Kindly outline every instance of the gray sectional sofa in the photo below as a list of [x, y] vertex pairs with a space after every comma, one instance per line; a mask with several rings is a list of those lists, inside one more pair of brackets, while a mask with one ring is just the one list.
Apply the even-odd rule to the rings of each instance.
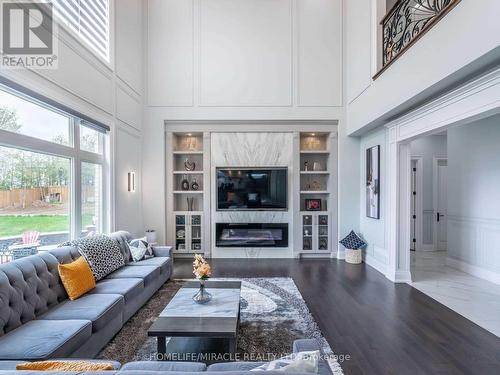
[[[143, 361], [139, 362], [130, 362], [122, 366], [118, 363], [114, 363], [115, 371], [92, 372], [88, 374], [101, 375], [119, 374], [128, 375], [138, 374], [145, 375], [200, 375], [208, 373], [211, 375], [249, 375], [251, 370], [262, 364], [264, 362], [231, 362], [214, 364], [207, 367], [204, 363], [190, 362], [158, 362], [154, 361], [146, 362]], [[293, 345], [293, 352], [320, 350], [316, 340], [307, 339], [303, 340], [296, 340]], [[22, 371], [14, 371], [16, 363], [15, 361], [0, 361], [0, 375], [13, 373], [18, 374], [36, 374], [36, 372]], [[319, 362], [318, 375], [330, 375], [333, 373], [324, 357]], [[52, 375], [78, 374], [69, 372], [45, 372], [43, 374]], [[274, 375], [283, 374], [283, 371], [265, 371], [266, 375]], [[109, 363], [111, 361], [100, 361]]]
[[123, 324], [171, 277], [173, 264], [170, 247], [154, 246], [154, 257], [138, 262], [131, 261], [127, 242], [132, 238], [128, 232], [120, 231], [111, 235], [118, 243], [126, 261], [126, 265], [110, 274], [104, 279], [98, 282], [95, 289], [74, 301], [69, 300], [58, 274], [58, 263], [70, 263], [80, 256], [76, 247], [67, 246], [17, 260], [7, 264], [0, 265], [0, 360], [43, 360], [53, 358], [93, 358], [123, 326]]

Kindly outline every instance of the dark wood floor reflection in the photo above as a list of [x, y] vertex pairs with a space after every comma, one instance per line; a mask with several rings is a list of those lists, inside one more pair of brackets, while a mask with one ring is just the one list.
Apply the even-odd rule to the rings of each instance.
[[[326, 338], [336, 354], [348, 354], [352, 358], [341, 365], [346, 374], [500, 374], [500, 339], [417, 290], [406, 284], [393, 284], [377, 271], [366, 265], [349, 265], [342, 261], [309, 259], [305, 260], [285, 260], [211, 259], [215, 277], [292, 277]], [[176, 259], [174, 263], [174, 278], [192, 278], [191, 259]]]

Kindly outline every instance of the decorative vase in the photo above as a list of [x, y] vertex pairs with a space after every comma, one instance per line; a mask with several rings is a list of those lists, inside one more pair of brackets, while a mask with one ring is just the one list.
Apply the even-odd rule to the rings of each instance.
[[212, 299], [212, 295], [205, 289], [205, 280], [200, 280], [200, 287], [196, 294], [192, 297], [193, 301], [194, 301], [199, 304], [203, 304], [208, 302]]
[[186, 176], [184, 176], [183, 180], [181, 182], [181, 189], [185, 191], [189, 190], [189, 182]]
[[197, 191], [199, 189], [199, 185], [196, 178], [194, 178], [194, 180], [191, 185], [191, 189]]
[[184, 163], [184, 167], [186, 171], [194, 171], [196, 166], [196, 163], [188, 158], [186, 158]]

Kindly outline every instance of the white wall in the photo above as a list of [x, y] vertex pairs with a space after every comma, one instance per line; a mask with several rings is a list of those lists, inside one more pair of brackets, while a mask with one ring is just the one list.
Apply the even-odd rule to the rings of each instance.
[[199, 1], [173, 0], [149, 0], [147, 6], [147, 34], [148, 106], [165, 108], [165, 119], [182, 119], [188, 117], [192, 119], [225, 118], [282, 118], [301, 117], [338, 118], [342, 108], [342, 12], [340, 0], [203, 0]]
[[[382, 128], [371, 132], [361, 137], [359, 157], [360, 164], [359, 185], [359, 214], [360, 226], [359, 231], [361, 235], [368, 244], [364, 251], [365, 262], [385, 274], [388, 261], [388, 256], [386, 248], [385, 230], [386, 216], [385, 210], [386, 184], [386, 129]], [[366, 169], [366, 150], [376, 145], [380, 145], [380, 219], [375, 219], [367, 217], [366, 212], [366, 190], [364, 182], [366, 179], [365, 173]]]
[[[344, 130], [343, 49], [342, 0], [336, 0], [149, 0], [147, 4], [145, 32], [146, 36], [147, 98], [143, 136], [143, 189], [145, 226], [157, 229], [161, 241], [165, 240], [165, 121], [190, 120], [200, 121], [219, 120], [339, 120], [339, 164], [358, 158], [357, 140], [348, 138]], [[339, 173], [339, 188], [340, 216], [346, 219], [338, 225], [345, 235], [344, 228], [358, 227], [359, 219], [351, 213], [353, 205], [357, 206], [359, 200], [357, 195], [358, 167], [341, 169]]]
[[[143, 76], [141, 58], [141, 44], [143, 37], [142, 16], [143, 2], [134, 0], [112, 1], [111, 26], [116, 32], [111, 46], [112, 60], [109, 65], [95, 55], [75, 36], [60, 26], [58, 38], [58, 68], [54, 70], [31, 70], [23, 69], [9, 70], [1, 69], [0, 74], [11, 80], [107, 125], [111, 128], [111, 157], [112, 167], [110, 216], [111, 214], [111, 229], [129, 229], [139, 234], [143, 232], [142, 211], [138, 210], [134, 216], [128, 215], [140, 202], [140, 193], [132, 197], [123, 189], [123, 180], [130, 168], [140, 175], [141, 163], [141, 144]], [[134, 151], [128, 153], [121, 143], [126, 143], [128, 148]], [[123, 134], [135, 134], [132, 138]]]
[[453, 128], [448, 131], [448, 264], [481, 277], [500, 283], [500, 197], [498, 193], [500, 184], [500, 116], [496, 116], [467, 125]]
[[469, 65], [478, 65], [484, 55], [500, 45], [500, 23], [490, 14], [499, 14], [500, 4], [497, 0], [484, 0], [479, 3], [472, 1], [462, 1], [375, 80], [370, 79], [377, 72], [376, 55], [381, 49], [377, 41], [380, 16], [374, 15], [380, 1], [385, 4], [385, 0], [358, 0], [345, 2], [347, 74], [347, 111], [348, 133], [361, 133], [366, 126], [385, 122], [389, 114], [396, 115], [393, 111], [417, 98], [421, 101], [424, 90], [434, 87], [452, 74]]
[[433, 244], [433, 226], [435, 215], [433, 204], [433, 165], [435, 157], [447, 157], [447, 139], [446, 135], [434, 135], [432, 136], [422, 137], [411, 142], [411, 157], [422, 157], [422, 170], [420, 171], [422, 178], [422, 192], [417, 192], [417, 194], [422, 194], [422, 212], [417, 212], [417, 218], [422, 219], [422, 242], [427, 250], [432, 250]]

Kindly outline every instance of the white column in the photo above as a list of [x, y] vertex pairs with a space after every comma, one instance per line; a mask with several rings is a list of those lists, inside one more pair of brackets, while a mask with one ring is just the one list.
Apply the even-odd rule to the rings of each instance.
[[395, 282], [407, 282], [411, 281], [409, 252], [410, 246], [410, 166], [410, 148], [409, 143], [401, 143], [397, 141], [397, 127], [392, 127], [388, 129], [386, 160], [387, 171], [386, 228], [386, 233], [389, 255], [389, 260], [386, 277]]

